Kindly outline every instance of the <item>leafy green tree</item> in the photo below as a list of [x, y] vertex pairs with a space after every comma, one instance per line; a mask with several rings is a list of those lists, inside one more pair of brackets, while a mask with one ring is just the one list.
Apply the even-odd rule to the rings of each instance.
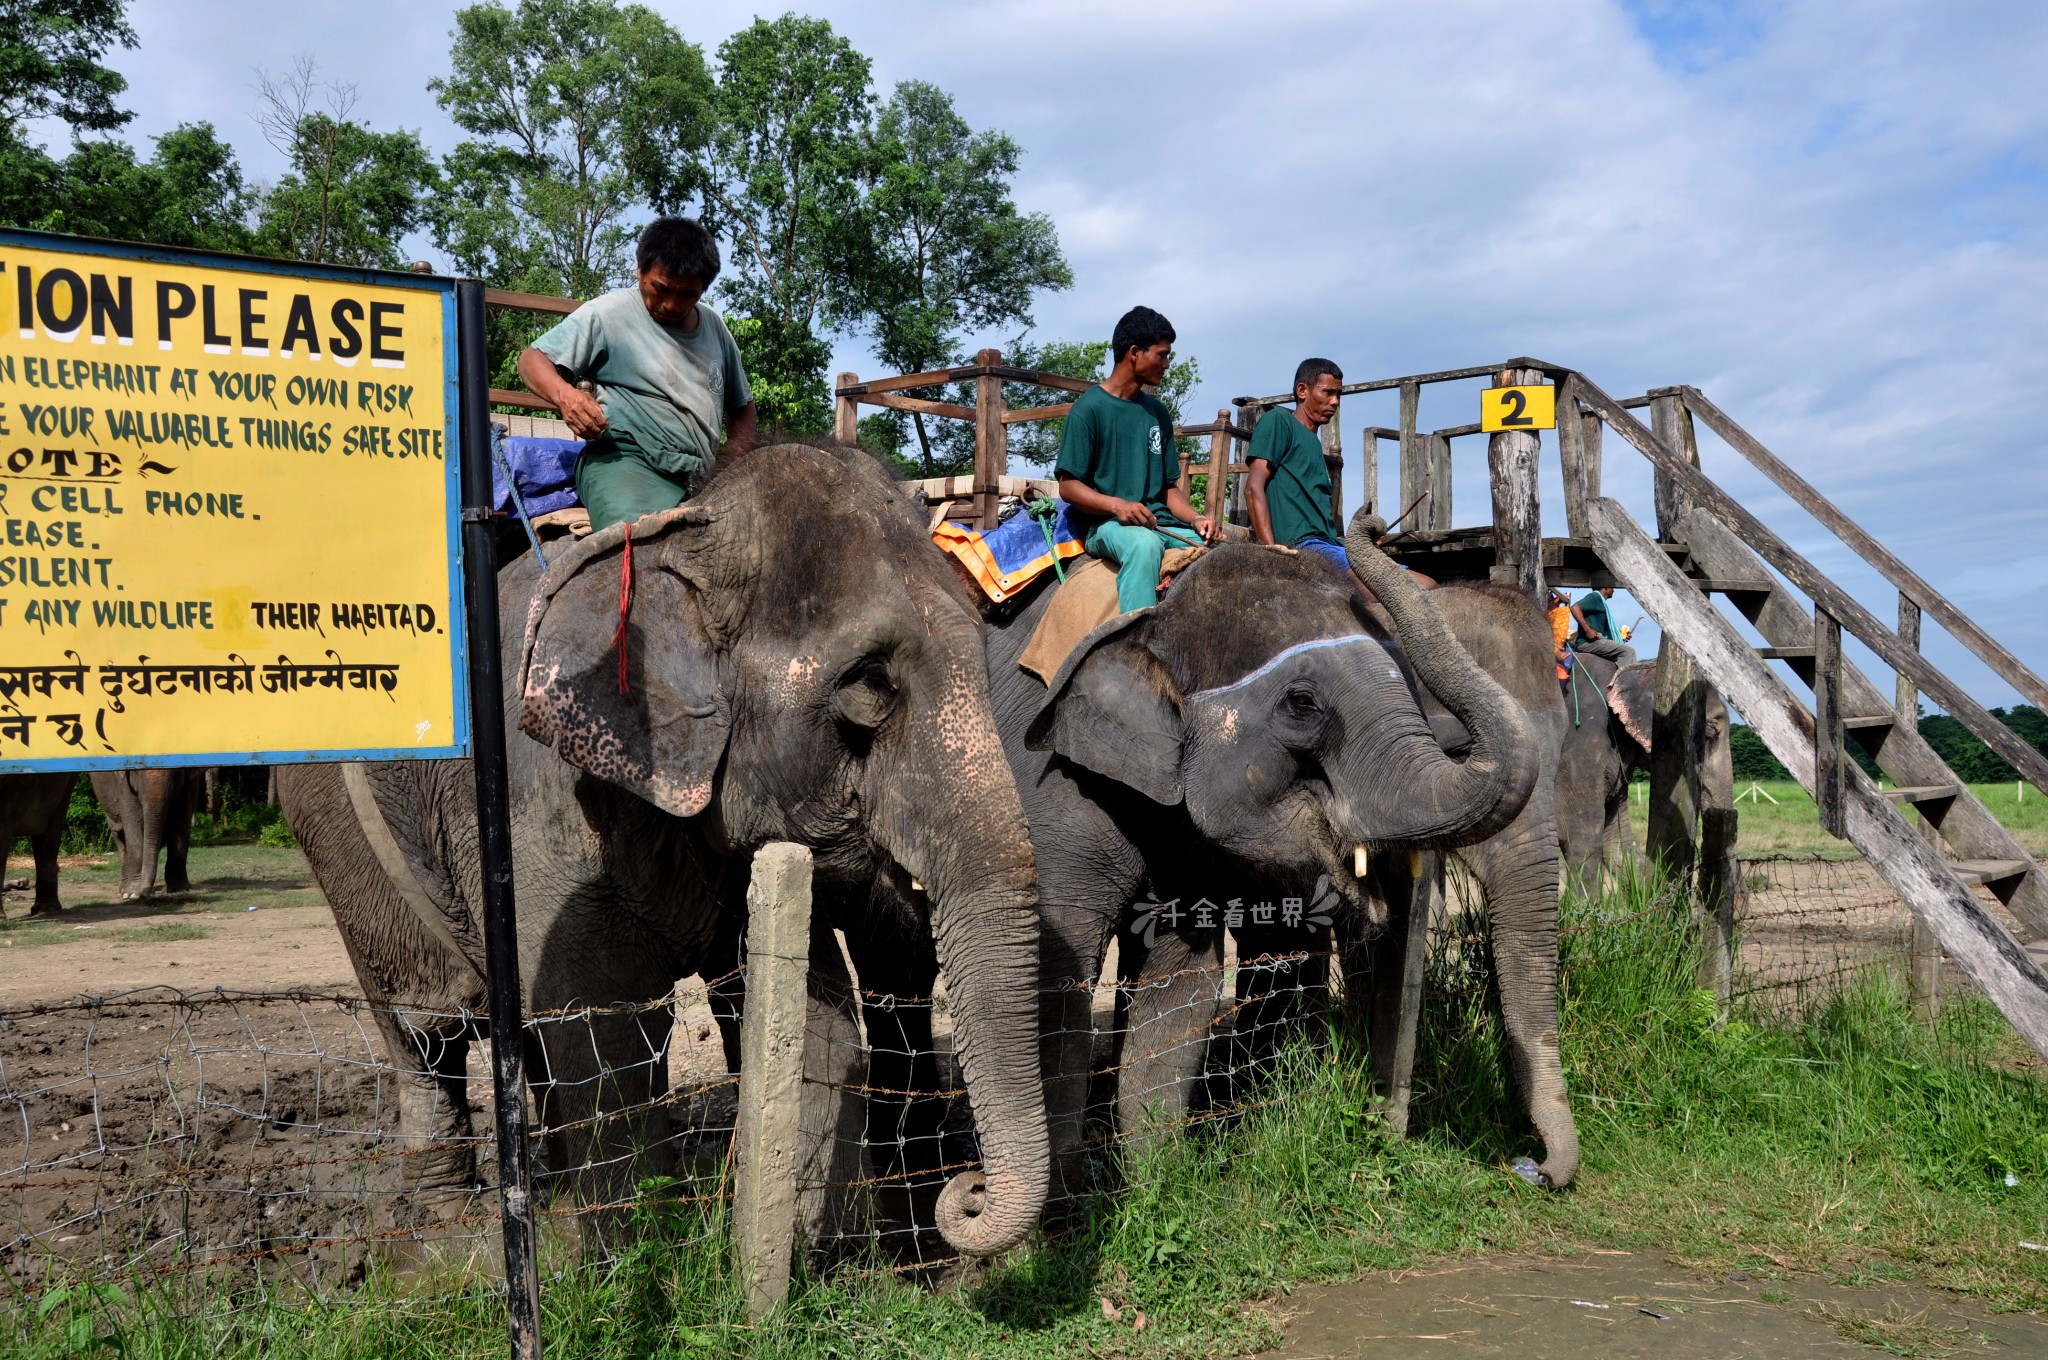
[[52, 161], [31, 205], [26, 194], [19, 201], [30, 208], [16, 221], [47, 230], [176, 246], [238, 251], [248, 250], [251, 236], [246, 224], [251, 198], [233, 149], [220, 140], [210, 123], [184, 124], [155, 139], [154, 155], [142, 162], [128, 144], [109, 140], [81, 141], [63, 161]]
[[0, 141], [19, 141], [21, 128], [30, 119], [58, 117], [77, 131], [108, 131], [129, 122], [133, 114], [117, 107], [115, 100], [126, 88], [125, 78], [100, 63], [110, 47], [134, 48], [137, 37], [125, 17], [126, 0], [0, 0]]
[[437, 242], [492, 283], [589, 298], [633, 277], [632, 247], [640, 227], [628, 217], [645, 198], [645, 186], [681, 164], [685, 183], [695, 182], [688, 168], [711, 132], [712, 82], [702, 53], [652, 10], [609, 0], [520, 0], [515, 9], [496, 2], [472, 5], [457, 12], [450, 75], [429, 84], [456, 124], [482, 141], [464, 142], [447, 160], [452, 193], [434, 222]]
[[[290, 170], [261, 194], [257, 207], [256, 248], [264, 253], [308, 261], [362, 266], [397, 267], [404, 263], [401, 239], [424, 225], [439, 178], [435, 162], [415, 132], [377, 133], [351, 117], [357, 97], [353, 85], [320, 83], [314, 59], [302, 56], [284, 78], [265, 78], [258, 89], [265, 107], [259, 121], [269, 142], [286, 157]], [[327, 109], [312, 108], [317, 92], [325, 89]]]
[[[862, 171], [869, 188], [861, 210], [868, 241], [849, 278], [873, 334], [877, 356], [894, 372], [920, 372], [954, 361], [963, 332], [1031, 322], [1031, 303], [1038, 290], [1070, 288], [1073, 279], [1049, 217], [1020, 213], [1009, 190], [1021, 152], [1014, 141], [998, 131], [973, 132], [956, 111], [950, 94], [924, 81], [899, 83], [865, 139]], [[927, 474], [932, 476], [932, 446], [922, 415], [912, 416]]]
[[659, 207], [678, 212], [700, 197], [704, 222], [730, 242], [718, 290], [739, 317], [757, 324], [733, 327], [753, 382], [763, 427], [815, 433], [831, 428], [825, 334], [859, 315], [859, 295], [848, 279], [862, 252], [859, 173], [863, 140], [872, 102], [869, 61], [824, 21], [787, 14], [737, 32], [720, 47], [715, 104], [717, 130], [700, 158], [647, 167], [646, 189]]

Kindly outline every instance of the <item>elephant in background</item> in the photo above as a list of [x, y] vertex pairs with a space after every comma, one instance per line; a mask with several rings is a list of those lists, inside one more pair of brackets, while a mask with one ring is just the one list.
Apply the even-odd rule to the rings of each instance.
[[[533, 1080], [553, 1169], [578, 1171], [580, 1191], [609, 1199], [674, 1162], [663, 1105], [671, 986], [692, 972], [715, 980], [737, 963], [751, 853], [768, 840], [810, 846], [820, 892], [868, 893], [879, 878], [908, 902], [951, 990], [961, 1073], [980, 1131], [982, 1170], [955, 1175], [937, 1201], [938, 1228], [958, 1251], [990, 1255], [1018, 1243], [1037, 1222], [1049, 1174], [1035, 1027], [1039, 920], [1031, 844], [988, 705], [979, 616], [888, 473], [863, 451], [786, 445], [732, 457], [688, 504], [564, 547], [546, 575], [527, 557], [499, 572], [501, 615], [528, 623], [506, 634], [505, 673], [523, 678], [507, 705], [522, 979], [531, 1012], [642, 1002], [646, 1007], [529, 1031]], [[385, 1027], [394, 1053], [417, 1056], [401, 1112], [408, 1133], [459, 1136], [468, 1129], [465, 1011], [478, 1010], [481, 908], [472, 772], [465, 762], [280, 770], [279, 799], [329, 899], [366, 991], [382, 1004], [416, 1012]], [[825, 920], [814, 921], [807, 1092], [851, 1090], [859, 1048], [850, 985]], [[805, 1120], [828, 1155], [858, 1154], [857, 1108]], [[423, 1187], [457, 1192], [473, 1178], [465, 1148], [420, 1164]]]
[[163, 857], [163, 888], [171, 895], [190, 892], [187, 864], [193, 820], [204, 793], [204, 770], [191, 767], [155, 767], [92, 773], [91, 782], [122, 856], [120, 896], [124, 899], [147, 899], [157, 894], [159, 855]]
[[[1636, 849], [1630, 818], [1629, 784], [1634, 773], [1650, 769], [1656, 662], [1646, 661], [1623, 666], [1581, 653], [1576, 656], [1575, 677], [1567, 692], [1578, 701], [1566, 731], [1558, 771], [1558, 837], [1567, 873], [1588, 891], [1597, 891], [1604, 865], [1616, 854], [1633, 861]], [[1708, 690], [1704, 703], [1704, 755], [1701, 772], [1707, 802], [1732, 808], [1732, 759], [1729, 712], [1719, 693]]]
[[5, 865], [16, 837], [26, 837], [30, 842], [35, 868], [34, 897], [30, 915], [54, 914], [61, 910], [58, 894], [58, 852], [66, 823], [71, 791], [77, 778], [73, 773], [54, 774], [19, 774], [0, 776], [0, 916], [4, 916]]

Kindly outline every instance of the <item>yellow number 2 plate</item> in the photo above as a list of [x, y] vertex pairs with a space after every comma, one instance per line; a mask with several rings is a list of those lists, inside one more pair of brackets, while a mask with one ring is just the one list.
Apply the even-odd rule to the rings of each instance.
[[1548, 429], [1555, 428], [1555, 387], [1547, 385], [1504, 387], [1483, 390], [1481, 396], [1481, 429], [1485, 432]]

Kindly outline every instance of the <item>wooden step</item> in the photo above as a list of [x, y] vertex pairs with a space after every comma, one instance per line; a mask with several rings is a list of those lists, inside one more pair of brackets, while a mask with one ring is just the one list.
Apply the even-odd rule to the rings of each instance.
[[1891, 788], [1880, 790], [1881, 796], [1888, 801], [1896, 803], [1918, 804], [1948, 800], [1956, 797], [1958, 790], [1957, 785], [1945, 784]]
[[1843, 723], [1844, 729], [1857, 730], [1892, 727], [1896, 720], [1892, 713], [1844, 718]]
[[1986, 883], [2018, 877], [2030, 870], [2030, 862], [2023, 860], [1962, 860], [1952, 862], [1951, 867], [1958, 877], [1969, 883]]
[[1759, 657], [1765, 660], [1803, 661], [1812, 662], [1815, 656], [1815, 650], [1812, 646], [1798, 647], [1766, 647], [1756, 648]]
[[1776, 588], [1770, 583], [1754, 580], [1719, 578], [1688, 578], [1690, 584], [1704, 593], [1718, 593], [1732, 595], [1742, 594], [1755, 595], [1772, 593]]

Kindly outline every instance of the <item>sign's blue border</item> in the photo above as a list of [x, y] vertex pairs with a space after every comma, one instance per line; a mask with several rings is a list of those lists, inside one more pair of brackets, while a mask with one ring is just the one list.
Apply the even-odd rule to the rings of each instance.
[[472, 741], [468, 665], [468, 641], [460, 528], [463, 454], [460, 413], [460, 363], [455, 278], [406, 272], [344, 267], [61, 235], [24, 229], [0, 228], [0, 249], [27, 248], [180, 265], [420, 290], [441, 295], [444, 363], [444, 517], [446, 528], [448, 642], [452, 681], [454, 732], [449, 742], [418, 747], [191, 753], [163, 756], [60, 757], [52, 759], [0, 759], [0, 774], [75, 772], [130, 768], [281, 764], [469, 757]]

